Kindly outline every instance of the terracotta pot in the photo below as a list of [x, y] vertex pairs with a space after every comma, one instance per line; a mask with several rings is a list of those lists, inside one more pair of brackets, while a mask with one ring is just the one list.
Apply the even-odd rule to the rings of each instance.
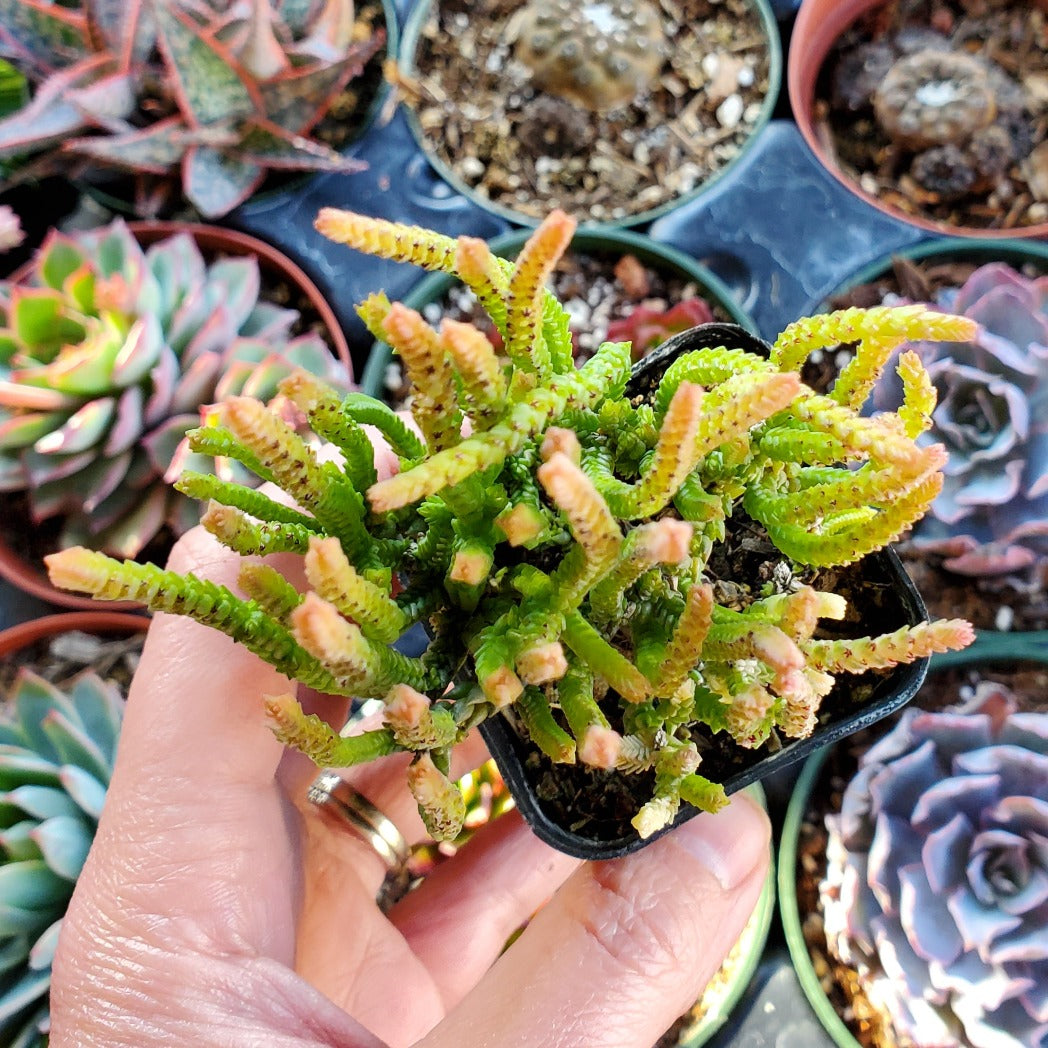
[[975, 227], [952, 226], [916, 216], [887, 205], [861, 188], [856, 181], [837, 167], [817, 133], [814, 124], [815, 87], [821, 69], [834, 44], [844, 32], [864, 14], [886, 4], [886, 0], [803, 0], [794, 25], [787, 63], [787, 86], [790, 103], [798, 128], [822, 167], [847, 189], [885, 214], [910, 225], [935, 232], [980, 238], [1048, 237], [1048, 222], [1011, 229], [983, 229]]
[[61, 633], [77, 630], [88, 633], [102, 635], [128, 635], [147, 630], [150, 620], [145, 616], [106, 610], [79, 611], [51, 615], [18, 624], [0, 632], [0, 657], [9, 658], [20, 650], [38, 641], [49, 638]]
[[[630, 253], [647, 266], [660, 272], [678, 276], [696, 285], [699, 295], [711, 306], [718, 307], [734, 321], [753, 333], [757, 330], [754, 322], [739, 306], [728, 287], [711, 271], [683, 252], [638, 233], [623, 229], [581, 229], [575, 235], [568, 250], [594, 256], [622, 256]], [[372, 396], [382, 400], [386, 396], [385, 373], [392, 359], [392, 351], [387, 343], [377, 342], [372, 346], [361, 380], [361, 389]], [[406, 305], [417, 310], [442, 299], [460, 282], [455, 278], [445, 274], [436, 273], [425, 277], [403, 301]], [[493, 239], [489, 243], [493, 252], [500, 257], [513, 258], [518, 254], [532, 230], [516, 230]]]
[[[561, 852], [588, 860], [612, 858], [632, 853], [697, 814], [697, 809], [685, 803], [672, 824], [643, 840], [631, 826], [617, 837], [587, 834], [560, 822], [536, 789], [536, 776], [574, 778], [580, 766], [540, 763], [537, 772], [533, 763], [534, 747], [503, 714], [484, 720], [479, 729], [524, 818], [539, 838]], [[727, 768], [717, 769], [715, 755], [704, 755], [704, 770], [730, 794], [811, 755], [817, 749], [872, 724], [905, 705], [917, 691], [926, 676], [928, 658], [895, 667], [877, 678], [868, 699], [856, 706], [846, 685], [837, 685], [823, 701], [818, 726], [809, 738], [788, 741], [776, 750], [738, 750]], [[626, 394], [646, 397], [655, 391], [667, 367], [680, 355], [696, 349], [727, 344], [766, 355], [771, 346], [735, 325], [705, 324], [674, 336], [636, 364]], [[894, 597], [893, 607], [883, 609], [890, 622], [883, 627], [884, 632], [927, 620], [923, 602], [891, 547], [865, 556], [860, 563], [864, 579]], [[577, 793], [587, 788], [583, 782], [571, 783]]]
[[[320, 318], [334, 352], [345, 367], [348, 378], [352, 381], [352, 364], [347, 340], [332, 309], [316, 285], [303, 269], [276, 248], [253, 236], [214, 225], [157, 221], [128, 222], [128, 227], [142, 245], [146, 246], [181, 232], [188, 232], [206, 255], [256, 256], [261, 270], [299, 289]], [[90, 598], [56, 589], [50, 583], [43, 568], [28, 563], [0, 537], [0, 575], [16, 587], [45, 602], [62, 607], [78, 609], [95, 609], [98, 603]], [[14, 282], [24, 280], [31, 271], [31, 262], [16, 270], [9, 279]], [[129, 610], [139, 607], [135, 602], [111, 602], [106, 607]]]

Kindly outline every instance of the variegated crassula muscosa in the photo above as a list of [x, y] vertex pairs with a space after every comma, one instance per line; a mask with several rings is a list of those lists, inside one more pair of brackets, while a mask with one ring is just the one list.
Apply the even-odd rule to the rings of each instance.
[[[370, 330], [397, 350], [415, 387], [412, 428], [385, 404], [360, 394], [339, 395], [307, 374], [291, 376], [281, 389], [308, 417], [317, 436], [342, 453], [331, 462], [254, 398], [234, 397], [222, 407], [219, 424], [190, 435], [195, 450], [232, 456], [286, 491], [297, 509], [233, 484], [213, 483], [203, 525], [241, 554], [303, 552], [309, 589], [303, 595], [263, 560], [246, 558], [239, 580], [244, 597], [202, 579], [71, 549], [48, 559], [53, 582], [104, 598], [142, 600], [154, 609], [180, 611], [226, 632], [296, 679], [323, 692], [385, 699], [385, 725], [345, 738], [303, 711], [291, 694], [264, 700], [278, 736], [322, 764], [342, 767], [405, 749], [416, 754], [407, 776], [428, 827], [437, 837], [453, 837], [462, 819], [463, 804], [448, 776], [450, 748], [473, 726], [510, 707], [536, 746], [553, 760], [648, 775], [652, 790], [632, 819], [644, 838], [672, 822], [683, 800], [703, 810], [725, 804], [724, 787], [702, 776], [696, 731], [726, 732], [742, 746], [757, 747], [776, 732], [792, 738], [810, 734], [835, 674], [890, 666], [970, 642], [967, 622], [920, 623], [882, 636], [843, 640], [818, 637], [818, 621], [845, 615], [844, 598], [808, 585], [784, 586], [723, 603], [704, 572], [734, 513], [762, 524], [785, 562], [820, 567], [854, 562], [893, 539], [927, 508], [941, 486], [942, 448], [917, 446], [935, 400], [926, 374], [912, 355], [902, 357], [904, 397], [898, 411], [869, 418], [859, 412], [891, 349], [907, 337], [970, 337], [973, 322], [914, 307], [846, 312], [799, 321], [780, 335], [768, 359], [727, 344], [686, 354], [667, 369], [651, 400], [624, 396], [632, 359], [629, 343], [606, 343], [580, 368], [572, 360], [568, 316], [543, 284], [573, 236], [575, 222], [556, 211], [541, 224], [513, 263], [497, 259], [484, 243], [326, 209], [316, 225], [328, 237], [370, 253], [456, 274], [477, 295], [503, 338], [503, 357], [476, 328], [446, 319], [436, 331], [416, 312], [375, 293], [357, 309]], [[859, 341], [859, 353], [826, 397], [804, 387], [796, 371], [811, 350], [843, 341]], [[379, 478], [363, 425], [376, 426], [399, 460], [396, 475]], [[421, 658], [406, 657], [391, 644], [422, 619], [433, 637]]]

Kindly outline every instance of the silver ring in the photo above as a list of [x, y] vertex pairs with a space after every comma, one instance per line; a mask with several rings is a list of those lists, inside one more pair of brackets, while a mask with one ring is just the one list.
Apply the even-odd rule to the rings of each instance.
[[307, 792], [307, 799], [319, 808], [337, 817], [352, 828], [379, 856], [392, 874], [399, 874], [407, 864], [410, 854], [408, 843], [393, 822], [335, 772], [323, 771], [311, 784]]

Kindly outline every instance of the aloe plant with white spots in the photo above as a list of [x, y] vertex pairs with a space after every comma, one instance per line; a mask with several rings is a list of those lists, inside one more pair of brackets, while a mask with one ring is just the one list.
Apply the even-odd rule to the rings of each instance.
[[[62, 518], [61, 544], [79, 543], [133, 557], [166, 526], [176, 537], [197, 521], [195, 503], [163, 481], [174, 460], [211, 474], [215, 463], [201, 456], [185, 457], [185, 433], [200, 424], [202, 409], [225, 396], [244, 394], [271, 399], [279, 380], [298, 367], [341, 381], [340, 364], [318, 334], [293, 335], [299, 313], [259, 298], [262, 278], [256, 258], [248, 256], [205, 260], [193, 238], [184, 232], [142, 248], [124, 223], [118, 221], [102, 229], [70, 235], [52, 233], [32, 262], [32, 272], [24, 282], [0, 284], [0, 492], [25, 493], [34, 522]], [[232, 477], [233, 462], [219, 463], [220, 474]]]
[[236, 4], [168, 0], [164, 2], [80, 0], [64, 5], [33, 0], [0, 0], [0, 57], [8, 56], [33, 84], [28, 104], [0, 121], [0, 162], [15, 158], [10, 177], [32, 178], [51, 173], [67, 174], [71, 164], [86, 168], [114, 168], [139, 177], [138, 207], [147, 214], [164, 204], [173, 183], [206, 218], [224, 215], [246, 199], [271, 171], [356, 171], [362, 166], [309, 136], [330, 105], [385, 43], [385, 30], [361, 34], [352, 0], [316, 0], [310, 3], [251, 0]]
[[[484, 243], [326, 209], [317, 220], [322, 233], [361, 251], [458, 275], [477, 296], [502, 337], [503, 355], [479, 329], [447, 319], [436, 331], [416, 312], [375, 293], [357, 308], [370, 330], [397, 350], [413, 383], [414, 430], [385, 404], [360, 394], [340, 395], [309, 375], [293, 375], [281, 385], [321, 438], [339, 448], [338, 462], [323, 457], [273, 411], [248, 396], [225, 401], [215, 426], [190, 434], [197, 451], [221, 449], [285, 491], [297, 508], [215, 482], [202, 524], [240, 554], [300, 551], [309, 587], [303, 594], [265, 562], [245, 559], [238, 594], [199, 578], [73, 549], [48, 558], [53, 582], [106, 599], [140, 599], [155, 609], [188, 614], [231, 635], [293, 678], [324, 692], [385, 700], [385, 726], [344, 738], [286, 694], [265, 699], [277, 735], [324, 765], [347, 766], [397, 751], [414, 753], [408, 781], [431, 833], [454, 838], [465, 809], [448, 776], [450, 749], [471, 727], [508, 709], [550, 760], [649, 776], [651, 794], [632, 819], [641, 838], [673, 821], [682, 801], [710, 810], [725, 804], [724, 787], [700, 774], [699, 732], [724, 732], [742, 746], [758, 747], [776, 732], [795, 739], [812, 733], [822, 699], [842, 672], [885, 668], [968, 643], [973, 635], [964, 621], [921, 623], [881, 636], [842, 640], [818, 635], [819, 622], [845, 615], [845, 598], [808, 584], [721, 602], [711, 579], [711, 559], [735, 518], [746, 514], [765, 527], [782, 563], [819, 567], [851, 563], [891, 541], [925, 510], [942, 484], [943, 449], [918, 445], [934, 400], [926, 373], [912, 354], [903, 359], [904, 396], [899, 410], [870, 418], [859, 412], [891, 349], [907, 337], [963, 338], [972, 334], [973, 322], [916, 307], [842, 312], [791, 324], [765, 358], [730, 343], [685, 353], [666, 369], [651, 399], [627, 395], [631, 345], [608, 341], [581, 367], [573, 359], [568, 315], [544, 284], [576, 228], [562, 211], [543, 221], [513, 263], [497, 259]], [[798, 370], [812, 349], [856, 341], [860, 350], [827, 397], [803, 386]], [[395, 476], [379, 478], [363, 425], [377, 426], [399, 461]], [[419, 620], [433, 632], [427, 652], [411, 659], [390, 645]]]
[[51, 966], [63, 918], [96, 830], [110, 778], [125, 700], [118, 687], [87, 671], [62, 688], [25, 669], [21, 671], [5, 700], [0, 720], [0, 1011], [0, 1038], [13, 1048], [43, 1048], [47, 1044]]

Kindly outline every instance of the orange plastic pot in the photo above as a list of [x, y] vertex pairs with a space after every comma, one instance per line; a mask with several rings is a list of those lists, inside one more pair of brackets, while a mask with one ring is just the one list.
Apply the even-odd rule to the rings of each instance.
[[109, 611], [94, 610], [90, 611], [61, 613], [27, 621], [0, 631], [0, 657], [7, 659], [35, 642], [74, 630], [96, 635], [108, 635], [125, 636], [144, 631], [148, 628], [150, 620], [145, 616]]
[[[301, 267], [273, 246], [253, 236], [217, 226], [186, 222], [143, 221], [128, 223], [128, 227], [143, 247], [184, 232], [191, 235], [205, 256], [255, 256], [262, 272], [298, 290], [319, 317], [330, 345], [345, 369], [348, 381], [354, 377], [348, 343], [334, 312], [317, 286]], [[71, 609], [91, 609], [99, 606], [92, 598], [59, 590], [50, 584], [42, 565], [28, 562], [0, 537], [0, 575], [14, 586], [44, 602]], [[32, 270], [30, 262], [11, 275], [10, 280], [15, 283], [25, 280]], [[117, 610], [130, 610], [140, 607], [135, 602], [109, 602], [106, 607]], [[26, 528], [34, 525], [27, 520]]]
[[978, 238], [1031, 238], [1048, 236], [1048, 222], [1007, 229], [991, 229], [947, 224], [920, 217], [887, 205], [873, 195], [864, 191], [856, 181], [837, 166], [815, 126], [814, 117], [816, 83], [825, 61], [835, 43], [847, 29], [868, 12], [887, 5], [886, 0], [803, 0], [794, 25], [788, 57], [787, 72], [788, 96], [797, 125], [806, 142], [824, 169], [852, 193], [883, 213], [902, 222], [933, 232]]

